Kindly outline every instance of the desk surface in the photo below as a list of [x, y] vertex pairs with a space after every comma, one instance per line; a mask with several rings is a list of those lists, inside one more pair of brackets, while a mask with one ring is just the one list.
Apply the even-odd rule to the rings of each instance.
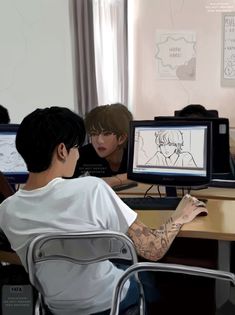
[[[185, 224], [182, 228], [179, 234], [180, 237], [187, 237], [209, 239], [223, 240], [230, 241], [235, 241], [235, 201], [227, 200], [222, 200], [210, 199], [207, 203], [207, 207], [209, 214], [206, 216], [199, 216], [190, 223]], [[138, 217], [143, 223], [152, 228], [156, 228], [160, 226], [165, 220], [165, 219], [171, 215], [172, 211], [146, 210], [138, 211]]]
[[[196, 197], [209, 199], [210, 198], [224, 200], [235, 200], [235, 189], [231, 188], [222, 188], [211, 187], [207, 188], [198, 190], [191, 190], [191, 194]], [[117, 192], [120, 196], [125, 194], [126, 195], [144, 195], [147, 190], [152, 185], [139, 183], [138, 186], [133, 188]], [[158, 195], [157, 186], [153, 186], [149, 192], [148, 191], [148, 195]], [[164, 187], [160, 187], [161, 193], [164, 194]], [[182, 195], [182, 191], [178, 189], [178, 192], [180, 196]]]

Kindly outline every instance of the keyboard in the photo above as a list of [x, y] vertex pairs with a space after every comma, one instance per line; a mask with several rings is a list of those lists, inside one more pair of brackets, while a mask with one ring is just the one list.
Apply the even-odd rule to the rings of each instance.
[[133, 188], [138, 186], [138, 183], [136, 182], [132, 182], [130, 183], [118, 185], [113, 186], [112, 189], [117, 192], [128, 189]]
[[132, 209], [135, 210], [175, 210], [179, 203], [182, 198], [172, 197], [163, 198], [145, 197], [147, 198], [141, 197], [126, 197], [120, 199]]
[[228, 188], [235, 188], [235, 181], [234, 179], [228, 180], [230, 179], [224, 180], [226, 179], [212, 179], [209, 185], [211, 187]]

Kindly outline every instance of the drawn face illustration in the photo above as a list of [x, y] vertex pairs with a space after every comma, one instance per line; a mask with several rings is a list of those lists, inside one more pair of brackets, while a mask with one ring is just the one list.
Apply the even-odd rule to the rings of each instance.
[[162, 153], [165, 157], [169, 157], [173, 154], [174, 154], [177, 148], [178, 147], [174, 144], [170, 143], [164, 143], [166, 144], [162, 143], [164, 144], [160, 144], [160, 149]]
[[15, 168], [13, 167], [18, 166], [19, 160], [18, 162], [19, 156], [14, 146], [14, 144], [8, 143], [0, 143], [0, 161], [1, 169], [2, 171], [7, 170], [8, 170], [9, 172], [10, 168]]
[[171, 156], [175, 153], [178, 154], [180, 153], [181, 147], [183, 144], [183, 140], [182, 133], [178, 130], [165, 130], [156, 135], [156, 143], [159, 147], [160, 150], [163, 155], [167, 158]]

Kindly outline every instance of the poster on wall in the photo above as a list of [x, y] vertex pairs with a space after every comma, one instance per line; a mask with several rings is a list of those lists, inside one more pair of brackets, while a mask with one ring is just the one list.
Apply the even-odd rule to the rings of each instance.
[[196, 32], [192, 31], [172, 31], [156, 30], [156, 49], [155, 58], [156, 60], [157, 78], [160, 79], [191, 80], [196, 80]]
[[222, 56], [221, 77], [221, 85], [224, 86], [235, 86], [235, 12], [231, 12], [227, 13], [224, 13], [222, 16], [222, 50]]

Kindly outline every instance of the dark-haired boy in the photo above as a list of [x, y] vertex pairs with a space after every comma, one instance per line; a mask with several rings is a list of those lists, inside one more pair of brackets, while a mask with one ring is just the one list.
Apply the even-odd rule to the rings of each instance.
[[[101, 179], [89, 176], [75, 179], [63, 179], [63, 177], [69, 177], [73, 174], [79, 154], [78, 148], [82, 145], [85, 135], [85, 130], [82, 118], [66, 108], [54, 107], [36, 110], [24, 118], [19, 128], [16, 139], [17, 149], [25, 161], [29, 171], [29, 176], [24, 188], [20, 189], [11, 197], [4, 201], [0, 207], [0, 225], [26, 269], [26, 254], [29, 243], [36, 235], [58, 231], [83, 231], [108, 229], [125, 233], [133, 240], [138, 254], [147, 259], [156, 261], [164, 256], [183, 224], [191, 221], [202, 211], [207, 212], [203, 204], [196, 199], [188, 195], [184, 197], [171, 217], [158, 229], [152, 230], [139, 221], [135, 212], [128, 208], [107, 184]], [[113, 289], [123, 270], [118, 269], [110, 260], [87, 266], [73, 266], [66, 262], [57, 265], [45, 263], [40, 266], [40, 278], [46, 285], [48, 294], [44, 299], [54, 315], [78, 314], [82, 315], [102, 313], [110, 308]], [[123, 290], [121, 308], [129, 306], [137, 301], [138, 297], [132, 290], [132, 286], [128, 281]], [[63, 274], [63, 283], [56, 285], [58, 275]]]

